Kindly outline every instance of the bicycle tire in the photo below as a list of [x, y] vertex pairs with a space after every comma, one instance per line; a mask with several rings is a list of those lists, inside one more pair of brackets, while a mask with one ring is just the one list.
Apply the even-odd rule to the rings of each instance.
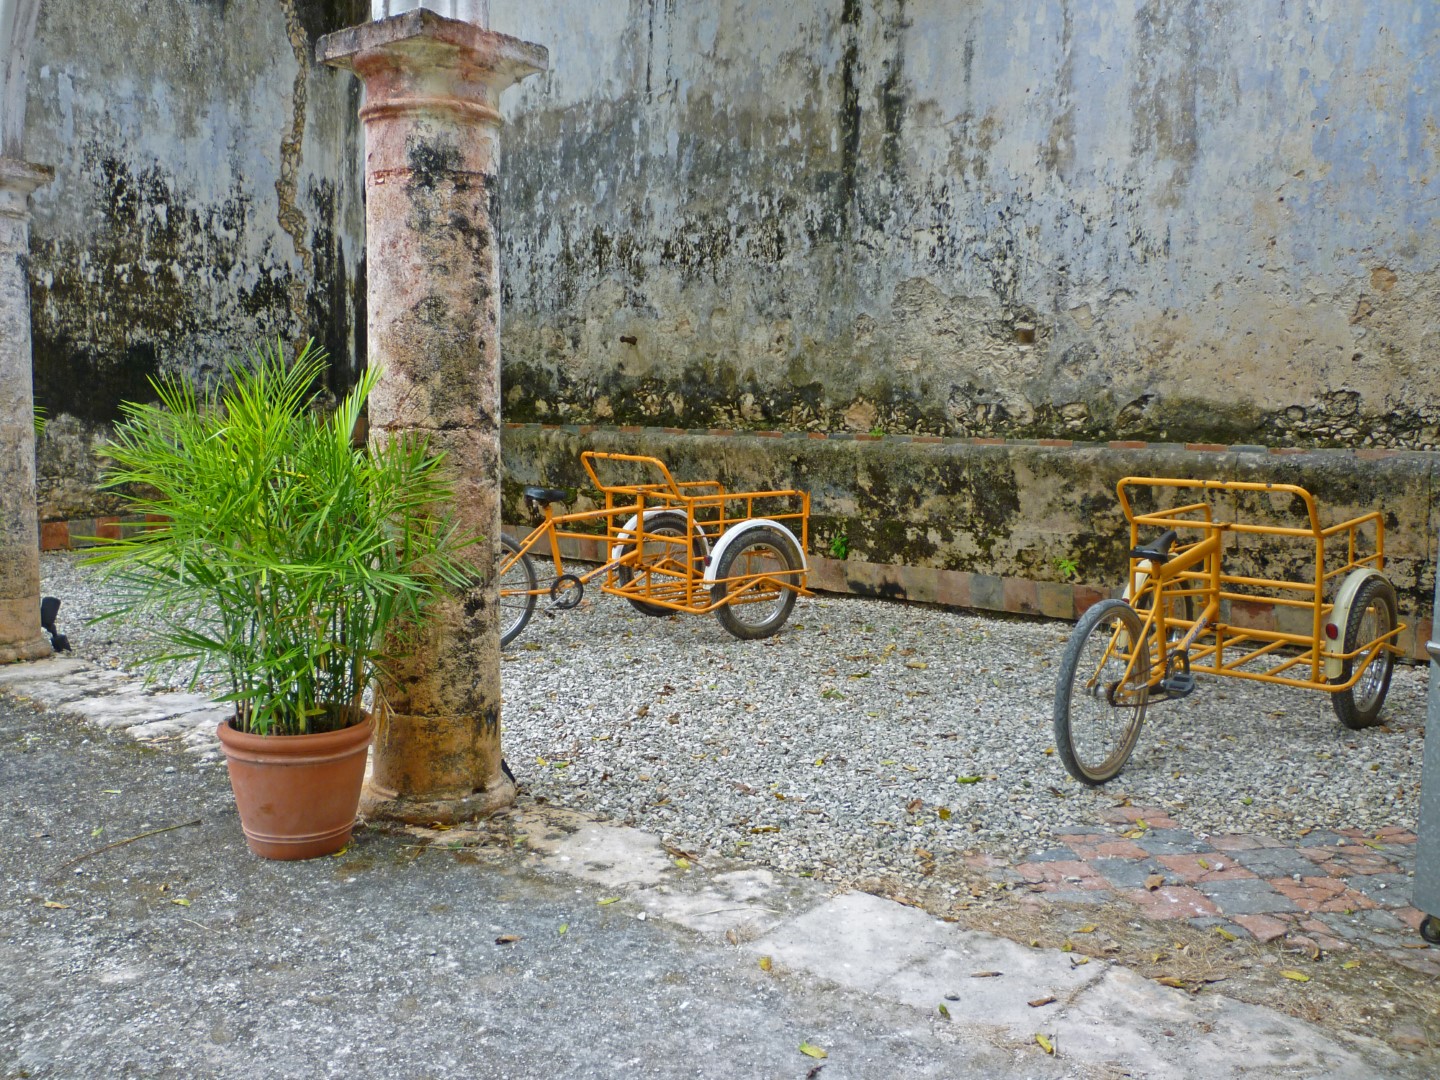
[[794, 590], [777, 585], [770, 590], [750, 590], [736, 602], [722, 603], [728, 595], [727, 579], [740, 575], [761, 575], [773, 573], [788, 581], [795, 581], [804, 562], [790, 539], [773, 528], [761, 527], [750, 530], [725, 549], [716, 568], [717, 581], [712, 587], [712, 601], [723, 605], [715, 609], [716, 618], [729, 633], [742, 640], [753, 640], [771, 636], [784, 625], [794, 607], [797, 595]]
[[[1344, 636], [1344, 651], [1350, 653], [1389, 633], [1397, 624], [1397, 599], [1393, 585], [1383, 577], [1371, 577], [1360, 585], [1349, 611]], [[1383, 647], [1362, 671], [1354, 686], [1332, 695], [1333, 705], [1338, 717], [1347, 728], [1361, 730], [1375, 725], [1388, 690], [1393, 670], [1394, 654]], [[1341, 682], [1349, 681], [1353, 674], [1356, 659], [1346, 659], [1342, 665]]]
[[1129, 603], [1109, 598], [1089, 608], [1074, 627], [1058, 671], [1053, 718], [1056, 749], [1068, 773], [1086, 785], [1097, 786], [1117, 776], [1133, 751], [1142, 726], [1149, 695], [1150, 649], [1140, 648], [1125, 684], [1133, 705], [1115, 705], [1112, 691], [1123, 679], [1129, 658], [1114, 652], [1112, 644], [1122, 630], [1131, 642], [1139, 642], [1144, 623]]
[[537, 603], [537, 577], [533, 562], [528, 553], [523, 553], [507, 568], [500, 570], [505, 561], [504, 551], [519, 553], [521, 544], [506, 533], [500, 536], [502, 554], [497, 558], [497, 607], [501, 649], [505, 647], [521, 633], [531, 619]]
[[[675, 556], [687, 534], [689, 520], [685, 513], [672, 510], [650, 512], [645, 516], [643, 527], [647, 548], [642, 554], [638, 568], [623, 564], [615, 568], [616, 578], [622, 590], [640, 573], [648, 572], [649, 565]], [[703, 531], [697, 528], [691, 539], [692, 568], [702, 569], [709, 550]], [[640, 613], [655, 617], [676, 614], [673, 609], [626, 596], [627, 602]], [[627, 545], [622, 540], [622, 556], [633, 547], [633, 541]], [[653, 557], [649, 547], [652, 543], [656, 545]]]

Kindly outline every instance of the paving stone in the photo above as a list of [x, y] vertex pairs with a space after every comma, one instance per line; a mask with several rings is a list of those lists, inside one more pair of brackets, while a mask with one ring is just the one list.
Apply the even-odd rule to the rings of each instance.
[[1405, 930], [1404, 923], [1390, 912], [1379, 909], [1368, 909], [1348, 915], [1334, 914], [1321, 914], [1318, 918], [1332, 929], [1337, 937], [1350, 941], [1368, 941], [1387, 947], [1393, 946], [1399, 938], [1399, 933]]
[[1139, 908], [1144, 915], [1153, 919], [1187, 919], [1204, 916], [1213, 916], [1219, 913], [1215, 904], [1203, 894], [1188, 886], [1167, 886], [1152, 891], [1147, 889], [1129, 890], [1122, 894]]
[[[1178, 879], [1187, 882], [1236, 880], [1256, 878], [1255, 874], [1244, 867], [1211, 853], [1207, 856], [1195, 854], [1159, 855], [1155, 859]], [[1203, 858], [1205, 865], [1200, 865]]]
[[1314, 877], [1303, 877], [1299, 882], [1284, 877], [1268, 879], [1268, 883], [1279, 892], [1293, 901], [1304, 910], [1320, 910], [1321, 906], [1343, 897], [1347, 890], [1343, 879], [1326, 876]]
[[1222, 834], [1209, 837], [1208, 842], [1218, 850], [1233, 853], [1243, 851], [1251, 851], [1280, 846], [1279, 842], [1270, 838], [1244, 834]]
[[1074, 851], [1068, 848], [1055, 848], [1033, 854], [1027, 857], [1025, 861], [1033, 863], [1062, 861], [1075, 862], [1078, 857]]
[[1153, 874], [1163, 872], [1163, 868], [1157, 863], [1146, 860], [1116, 859], [1094, 859], [1088, 864], [1098, 873], [1118, 888], [1143, 889], [1147, 878]]
[[1258, 849], [1240, 850], [1232, 852], [1234, 860], [1262, 877], [1290, 876], [1298, 874], [1304, 877], [1323, 873], [1318, 864], [1301, 854], [1295, 848], [1281, 847], [1267, 847]]
[[1313, 830], [1302, 837], [1304, 846], [1318, 848], [1335, 846], [1342, 838], [1339, 833], [1331, 831]]
[[1098, 881], [1097, 875], [1089, 863], [1077, 861], [1058, 861], [1020, 864], [1018, 875], [1025, 880], [1032, 882], [1078, 883], [1090, 879]]
[[1284, 936], [1291, 928], [1291, 924], [1286, 921], [1267, 914], [1252, 914], [1234, 916], [1234, 922], [1248, 931], [1258, 942], [1263, 944]]
[[1102, 840], [1111, 836], [1110, 832], [1102, 829], [1082, 826], [1068, 826], [1069, 831], [1057, 835], [1057, 839], [1067, 844], [1080, 843], [1088, 843]]
[[1198, 839], [1188, 831], [1176, 829], [1152, 829], [1143, 836], [1136, 839], [1135, 843], [1145, 851], [1153, 855], [1206, 854], [1216, 850], [1208, 843]]
[[1220, 912], [1230, 916], [1293, 912], [1299, 910], [1295, 904], [1261, 879], [1200, 882], [1193, 886], [1216, 904]]
[[1091, 860], [1102, 858], [1147, 859], [1149, 853], [1130, 840], [1109, 840], [1109, 841], [1087, 845], [1081, 844], [1074, 845], [1077, 855], [1084, 859]]
[[1404, 908], [1410, 905], [1412, 880], [1405, 874], [1374, 874], [1372, 875], [1359, 875], [1346, 879], [1350, 887], [1368, 897], [1380, 906], [1390, 908]]

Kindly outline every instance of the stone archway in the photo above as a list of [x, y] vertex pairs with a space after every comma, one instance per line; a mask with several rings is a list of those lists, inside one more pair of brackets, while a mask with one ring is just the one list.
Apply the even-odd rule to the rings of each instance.
[[39, 548], [37, 524], [33, 390], [28, 270], [30, 193], [53, 177], [53, 170], [24, 161], [23, 144], [28, 66], [41, 0], [0, 0], [0, 165], [0, 663], [43, 657], [52, 650], [39, 624]]

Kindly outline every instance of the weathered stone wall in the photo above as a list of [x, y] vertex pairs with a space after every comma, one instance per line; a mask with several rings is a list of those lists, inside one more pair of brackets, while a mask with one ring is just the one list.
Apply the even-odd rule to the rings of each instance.
[[503, 193], [507, 407], [510, 420], [1334, 446], [1434, 447], [1440, 415], [1433, 359], [1440, 342], [1436, 167], [1440, 5], [1402, 0], [966, 0], [728, 0], [705, 4], [660, 0], [494, 0], [492, 25], [551, 47], [554, 73], [510, 98]]
[[350, 75], [316, 66], [312, 50], [317, 35], [369, 18], [366, 0], [111, 0], [103, 5], [42, 3], [30, 72], [25, 148], [29, 159], [54, 166], [57, 177], [34, 196], [30, 270], [36, 399], [50, 420], [37, 454], [41, 518], [90, 517], [108, 507], [95, 493], [95, 446], [106, 434], [122, 399], [149, 397], [148, 378], [166, 371], [206, 376], [259, 339], [317, 337], [332, 353], [334, 388], [347, 387], [364, 361], [364, 231], [356, 82]]
[[[771, 0], [492, 0], [492, 27], [550, 48], [552, 72], [506, 96], [499, 197], [506, 421], [603, 425], [597, 432], [509, 428], [503, 439], [512, 519], [520, 482], [579, 484], [577, 451], [598, 444], [673, 457], [678, 471], [744, 485], [796, 484], [815, 494], [814, 555], [843, 533], [852, 552], [828, 577], [859, 589], [905, 592], [900, 567], [922, 567], [959, 590], [920, 597], [993, 607], [1029, 582], [1057, 585], [1073, 559], [1083, 587], [1113, 584], [1124, 562], [1113, 482], [1126, 473], [1253, 477], [1311, 485], [1332, 516], [1384, 508], [1394, 575], [1407, 611], [1429, 610], [1434, 457], [1440, 413], [1433, 360], [1439, 341], [1435, 95], [1440, 4], [1330, 0], [813, 0], [785, 5]], [[46, 4], [33, 69], [26, 156], [57, 166], [57, 181], [37, 196], [32, 265], [38, 394], [54, 418], [40, 452], [42, 517], [93, 518], [108, 508], [93, 496], [89, 445], [151, 370], [202, 370], [259, 334], [316, 332], [340, 358], [339, 382], [363, 359], [363, 261], [357, 83], [314, 66], [301, 40], [366, 17], [364, 3], [116, 0], [109, 23], [74, 5]], [[1296, 560], [1245, 550], [1239, 556], [1274, 570]], [[1319, 447], [1400, 448], [1393, 457], [1357, 455]], [[733, 439], [661, 431], [738, 429]]]

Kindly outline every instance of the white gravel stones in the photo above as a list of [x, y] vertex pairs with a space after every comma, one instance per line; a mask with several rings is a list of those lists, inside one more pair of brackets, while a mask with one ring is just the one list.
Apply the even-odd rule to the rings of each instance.
[[[1418, 805], [1426, 679], [1423, 668], [1397, 667], [1380, 728], [1354, 733], [1338, 723], [1326, 694], [1232, 680], [1204, 680], [1188, 700], [1154, 706], [1134, 756], [1120, 777], [1098, 790], [1071, 781], [1053, 752], [1051, 717], [1056, 667], [1070, 624], [978, 615], [884, 601], [837, 598], [802, 599], [782, 634], [756, 643], [734, 640], [712, 617], [648, 617], [593, 589], [578, 610], [537, 617], [503, 655], [504, 752], [526, 795], [634, 825], [694, 853], [714, 852], [846, 884], [873, 875], [920, 874], [917, 848], [939, 857], [975, 850], [1011, 857], [1052, 847], [1066, 831], [1100, 827], [1100, 814], [1128, 797], [1135, 806], [1162, 807], [1181, 828], [1199, 834], [1251, 832], [1290, 838], [1307, 829], [1414, 827]], [[90, 574], [69, 554], [42, 559], [46, 593], [62, 597], [60, 624], [82, 659], [113, 668], [132, 664], [141, 630], [116, 624], [80, 625], [98, 606]]]

